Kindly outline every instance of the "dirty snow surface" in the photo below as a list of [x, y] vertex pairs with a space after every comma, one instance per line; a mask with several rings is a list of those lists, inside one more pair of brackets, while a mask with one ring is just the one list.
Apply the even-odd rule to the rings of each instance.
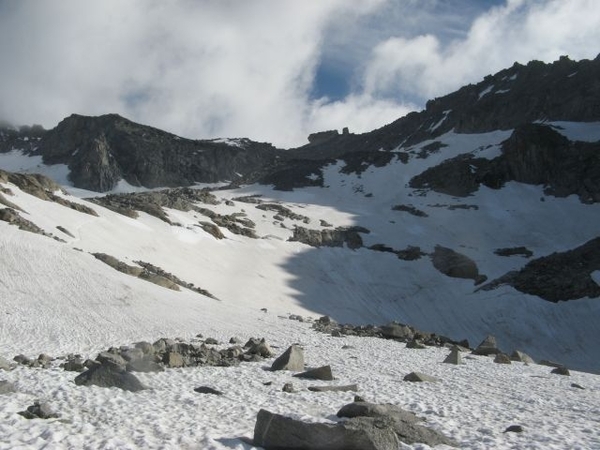
[[[529, 260], [523, 256], [497, 256], [495, 249], [525, 246], [536, 258], [574, 248], [598, 236], [599, 205], [584, 205], [576, 197], [560, 198], [545, 196], [542, 187], [509, 182], [502, 190], [481, 189], [464, 199], [406, 187], [410, 179], [429, 167], [465, 152], [490, 159], [496, 156], [511, 130], [480, 135], [445, 134], [437, 139], [446, 146], [422, 159], [424, 143], [409, 149], [410, 161], [406, 164], [396, 160], [381, 168], [368, 167], [360, 174], [342, 174], [343, 161], [323, 168], [324, 186], [281, 192], [264, 185], [214, 191], [217, 204], [201, 204], [193, 211], [166, 210], [171, 224], [142, 212], [134, 219], [65, 193], [58, 194], [68, 201], [86, 204], [99, 214], [94, 216], [29, 195], [10, 183], [1, 185], [4, 199], [20, 208], [19, 215], [60, 240], [21, 230], [0, 220], [0, 356], [10, 360], [19, 353], [35, 358], [40, 352], [58, 358], [74, 353], [93, 358], [101, 350], [164, 337], [189, 341], [213, 336], [225, 348], [230, 338], [264, 337], [278, 355], [294, 342], [303, 345], [308, 367], [330, 364], [336, 379], [331, 382], [310, 382], [291, 377], [291, 372], [268, 372], [271, 359], [227, 368], [211, 367], [171, 369], [155, 374], [137, 374], [150, 389], [138, 393], [74, 385], [75, 373], [62, 371], [57, 358], [49, 369], [19, 368], [0, 372], [0, 379], [14, 382], [17, 393], [0, 395], [0, 449], [97, 449], [249, 449], [257, 412], [262, 409], [312, 421], [335, 421], [337, 409], [353, 400], [354, 392], [308, 392], [308, 385], [358, 383], [358, 394], [376, 403], [393, 403], [426, 418], [427, 424], [457, 441], [461, 448], [535, 449], [600, 448], [600, 378], [588, 372], [600, 372], [600, 302], [594, 297], [554, 304], [505, 286], [492, 291], [478, 291], [472, 280], [451, 278], [434, 269], [429, 255], [409, 261], [368, 247], [379, 244], [399, 251], [413, 245], [428, 255], [438, 244], [470, 257], [489, 281], [523, 267]], [[497, 365], [488, 357], [472, 356], [459, 366], [441, 364], [449, 350], [440, 348], [408, 349], [398, 342], [373, 338], [333, 337], [312, 330], [310, 320], [326, 314], [341, 323], [382, 325], [394, 320], [476, 345], [488, 334], [494, 334], [503, 351], [523, 350], [535, 358], [557, 361], [571, 368], [571, 377], [550, 374], [551, 367], [534, 364]], [[138, 261], [148, 262], [213, 294], [213, 299], [184, 288], [177, 292], [116, 271], [93, 257], [91, 253], [104, 252], [134, 267]], [[297, 226], [319, 231], [356, 225], [366, 228], [361, 249], [315, 247], [288, 240]], [[218, 239], [201, 226], [210, 220], [205, 210], [254, 222], [255, 239], [220, 228], [224, 239]], [[17, 414], [37, 400], [48, 402], [60, 418], [27, 420]], [[281, 204], [298, 216], [291, 218], [237, 199], [251, 194], [265, 203]], [[15, 152], [4, 156], [7, 169], [32, 171], [41, 162], [23, 159]], [[438, 383], [407, 383], [402, 378], [414, 370], [438, 377]], [[594, 140], [588, 128], [561, 123], [563, 130]], [[206, 385], [224, 392], [223, 396], [202, 395], [193, 390]], [[47, 168], [46, 172], [60, 181], [67, 177], [61, 167]], [[523, 433], [502, 432], [511, 425], [522, 425]], [[281, 392], [285, 382], [293, 382], [296, 393]], [[402, 204], [424, 214], [392, 209]], [[304, 317], [306, 321], [289, 320], [290, 313]], [[122, 182], [119, 191], [134, 190]], [[90, 196], [72, 188], [72, 195]], [[597, 270], [589, 276], [598, 282]], [[402, 449], [428, 447], [416, 444]]]

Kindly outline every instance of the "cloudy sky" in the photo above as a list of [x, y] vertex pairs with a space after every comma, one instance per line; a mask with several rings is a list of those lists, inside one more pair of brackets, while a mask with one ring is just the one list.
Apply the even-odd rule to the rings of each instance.
[[596, 0], [55, 0], [0, 0], [0, 118], [16, 124], [40, 123], [49, 129], [71, 113], [98, 115], [111, 112], [191, 138], [246, 137], [284, 147], [303, 145], [309, 132], [348, 126], [352, 132], [368, 131], [395, 120], [410, 111], [422, 109], [427, 99], [447, 93], [515, 63], [536, 59], [550, 62], [568, 54], [572, 59], [595, 58], [600, 51], [600, 2]]

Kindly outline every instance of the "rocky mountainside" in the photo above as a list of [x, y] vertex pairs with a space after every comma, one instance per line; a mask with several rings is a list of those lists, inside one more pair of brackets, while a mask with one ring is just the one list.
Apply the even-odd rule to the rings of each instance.
[[[41, 267], [27, 269], [32, 273], [67, 264], [73, 279], [42, 295], [32, 286], [17, 284], [5, 294], [22, 303], [31, 298], [78, 298], [84, 303], [98, 300], [85, 289], [68, 290], [110, 267], [132, 280], [124, 292], [95, 288], [117, 304], [138, 292], [164, 294], [154, 290], [168, 288], [233, 305], [244, 304], [258, 310], [265, 301], [283, 313], [308, 311], [329, 315], [340, 323], [380, 323], [397, 320], [459, 340], [479, 341], [485, 334], [495, 334], [505, 348], [521, 348], [541, 358], [557, 360], [577, 368], [598, 371], [600, 262], [597, 257], [600, 209], [600, 60], [574, 62], [564, 58], [550, 65], [534, 62], [509, 68], [447, 96], [429, 102], [427, 108], [370, 133], [320, 132], [304, 147], [285, 150], [243, 139], [203, 141], [189, 140], [112, 115], [98, 117], [70, 116], [49, 132], [37, 127], [0, 129], [0, 167], [54, 173], [67, 168], [69, 183], [62, 178], [65, 191], [39, 177], [0, 172], [0, 254], [4, 258], [25, 257]], [[74, 187], [110, 192], [122, 179], [133, 186], [174, 188], [141, 192], [112, 193], [85, 200]], [[194, 182], [231, 182], [199, 190]], [[53, 244], [42, 245], [29, 236], [34, 232]], [[114, 325], [108, 318], [98, 329], [101, 334]], [[44, 259], [26, 252], [45, 247]], [[2, 275], [13, 280], [16, 269]], [[152, 288], [137, 285], [152, 280]]]

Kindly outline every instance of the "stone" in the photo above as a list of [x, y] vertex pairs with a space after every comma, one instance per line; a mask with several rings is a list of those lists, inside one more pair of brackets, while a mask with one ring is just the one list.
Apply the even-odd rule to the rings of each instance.
[[504, 433], [511, 432], [520, 433], [524, 431], [524, 428], [520, 425], [511, 425], [504, 430]]
[[31, 359], [26, 356], [22, 354], [18, 354], [20, 355], [16, 355], [13, 359], [16, 363], [23, 365], [31, 365], [32, 362]]
[[511, 360], [509, 356], [507, 354], [503, 353], [499, 353], [495, 356], [494, 361], [494, 363], [503, 364], [511, 364]]
[[358, 384], [350, 384], [352, 385], [329, 386], [309, 386], [308, 389], [309, 391], [318, 392], [323, 392], [332, 391], [337, 392], [358, 391]]
[[86, 369], [85, 362], [82, 357], [75, 357], [70, 359], [69, 359], [64, 363], [60, 366], [66, 371], [82, 372]]
[[475, 262], [467, 256], [445, 247], [436, 244], [433, 254], [431, 256], [433, 266], [440, 272], [449, 277], [458, 278], [470, 279], [474, 280], [475, 284], [479, 284], [485, 281], [487, 277], [479, 274], [478, 268]]
[[323, 423], [309, 423], [287, 417], [261, 409], [258, 413], [254, 431], [253, 445], [267, 449], [301, 449], [324, 450], [398, 450], [400, 443], [394, 431], [386, 424], [384, 420], [371, 418], [358, 418], [335, 424]]
[[406, 345], [406, 348], [413, 349], [423, 349], [427, 348], [424, 344], [419, 341], [415, 339], [411, 339], [413, 340], [408, 341]]
[[274, 361], [271, 367], [272, 371], [282, 370], [299, 371], [304, 371], [304, 354], [303, 349], [299, 346], [295, 344], [291, 346], [281, 355]]
[[124, 368], [126, 366], [127, 362], [121, 355], [109, 352], [100, 352], [96, 357], [96, 361], [97, 361], [104, 365], [107, 364], [111, 364], [115, 366], [122, 367]]
[[38, 418], [41, 419], [45, 419], [58, 418], [60, 415], [54, 412], [48, 403], [44, 402], [35, 401], [34, 404], [28, 407], [27, 410], [18, 412], [19, 415], [21, 415], [27, 419], [34, 419]]
[[571, 387], [583, 390], [585, 389], [584, 387], [576, 383], [572, 383], [571, 386]]
[[295, 392], [295, 390], [292, 383], [285, 383], [283, 387], [282, 386], [282, 391], [284, 392], [291, 393]]
[[164, 366], [155, 361], [153, 356], [147, 355], [142, 358], [129, 361], [126, 366], [126, 370], [129, 372], [146, 372], [144, 373], [153, 372], [161, 372], [165, 370]]
[[408, 374], [403, 378], [404, 381], [415, 382], [436, 382], [440, 381], [440, 380], [432, 376], [423, 373], [417, 372], [412, 372]]
[[525, 353], [518, 350], [514, 350], [510, 357], [512, 361], [518, 362], [522, 362], [526, 364], [534, 364], [534, 360], [530, 356]]
[[194, 388], [194, 391], [201, 394], [207, 394], [220, 396], [224, 394], [220, 391], [210, 387], [205, 386], [201, 386], [201, 387]]
[[6, 359], [1, 356], [0, 357], [0, 370], [8, 371], [14, 369], [15, 365]]
[[407, 341], [414, 338], [414, 332], [408, 325], [401, 324], [394, 322], [388, 324], [381, 327], [381, 332], [384, 338], [402, 340]]
[[450, 354], [444, 359], [443, 363], [452, 364], [458, 365], [463, 364], [461, 352], [459, 348], [455, 346], [451, 350]]
[[384, 421], [385, 424], [393, 429], [400, 441], [407, 444], [420, 443], [433, 447], [437, 445], [442, 445], [456, 446], [456, 443], [441, 433], [427, 427], [422, 426], [418, 423], [424, 420], [413, 413], [391, 404], [375, 404], [367, 402], [354, 402], [344, 406], [338, 411], [337, 416], [350, 418], [350, 420], [355, 420], [362, 417], [367, 417]]
[[294, 377], [330, 381], [334, 379], [330, 365], [320, 367], [316, 368], [300, 373], [293, 375]]
[[493, 335], [488, 335], [478, 346], [474, 351], [473, 349], [473, 354], [479, 355], [486, 356], [494, 354], [494, 355], [500, 353], [500, 351], [497, 347], [496, 339]]
[[264, 358], [270, 358], [275, 354], [267, 342], [262, 338], [261, 341], [255, 345], [251, 346], [247, 353], [251, 354], [258, 355]]
[[175, 368], [184, 367], [185, 363], [182, 355], [178, 352], [168, 351], [163, 358], [163, 362], [167, 367], [171, 368]]
[[13, 383], [6, 380], [0, 380], [0, 395], [8, 394], [16, 392], [16, 388]]
[[99, 364], [78, 375], [74, 380], [76, 385], [81, 386], [96, 386], [109, 388], [113, 386], [126, 391], [137, 392], [147, 388], [140, 382], [138, 378], [124, 369], [113, 365], [106, 364]]
[[570, 374], [569, 370], [565, 366], [561, 366], [561, 367], [554, 368], [551, 372], [553, 374], [561, 375], [566, 376], [570, 376]]
[[219, 343], [220, 342], [216, 339], [209, 337], [205, 339], [204, 343], [207, 345], [218, 345]]

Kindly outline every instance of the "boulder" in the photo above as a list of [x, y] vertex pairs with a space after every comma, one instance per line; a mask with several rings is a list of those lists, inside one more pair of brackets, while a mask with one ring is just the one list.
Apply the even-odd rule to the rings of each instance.
[[292, 345], [281, 355], [274, 361], [270, 369], [274, 371], [280, 370], [301, 371], [305, 370], [304, 369], [304, 355], [303, 350], [300, 346], [296, 345]]
[[417, 423], [424, 420], [413, 413], [402, 409], [397, 406], [389, 404], [376, 404], [365, 402], [356, 402], [343, 406], [337, 414], [338, 417], [348, 417], [352, 420], [357, 420], [354, 418], [367, 417], [381, 420], [385, 420], [392, 428], [401, 442], [408, 444], [421, 443], [431, 447], [444, 444], [444, 445], [455, 446], [455, 442], [439, 432], [429, 428], [422, 426]]
[[497, 347], [496, 339], [493, 335], [488, 335], [479, 345], [474, 351], [473, 349], [473, 354], [486, 356], [494, 354], [494, 355], [500, 353], [500, 351]]
[[328, 365], [316, 368], [300, 373], [293, 375], [294, 377], [330, 381], [334, 379], [332, 373], [331, 367]]
[[295, 390], [292, 383], [285, 383], [283, 387], [282, 386], [282, 391], [288, 393], [294, 393], [295, 391]]
[[488, 278], [484, 275], [481, 275], [475, 262], [468, 257], [449, 248], [438, 245], [437, 244], [431, 257], [433, 266], [440, 272], [447, 276], [455, 278], [472, 279], [477, 285], [483, 282]]
[[461, 353], [459, 348], [455, 346], [451, 350], [450, 354], [444, 359], [443, 363], [452, 364], [458, 365], [463, 364]]
[[411, 372], [404, 377], [404, 381], [415, 382], [436, 382], [440, 381], [440, 380], [432, 376], [423, 373], [417, 372]]
[[170, 368], [174, 368], [183, 367], [185, 364], [184, 360], [181, 354], [177, 352], [170, 351], [166, 353], [165, 354], [163, 358], [163, 362], [166, 366]]
[[535, 362], [534, 361], [530, 356], [525, 353], [518, 350], [515, 350], [510, 356], [511, 361], [522, 362], [528, 364], [532, 364]]
[[562, 366], [560, 367], [555, 368], [550, 372], [553, 374], [561, 375], [566, 376], [570, 376], [570, 373], [567, 367]]
[[127, 363], [126, 370], [129, 372], [161, 372], [165, 370], [164, 366], [155, 361], [152, 356], [144, 356], [143, 358], [137, 359], [132, 360]]
[[494, 363], [503, 364], [511, 364], [511, 360], [509, 356], [507, 354], [503, 353], [498, 353], [495, 358], [494, 361]]
[[381, 332], [384, 338], [401, 340], [406, 341], [414, 339], [414, 331], [409, 326], [394, 322], [388, 324], [381, 327]]
[[96, 360], [97, 361], [104, 365], [107, 364], [111, 364], [115, 366], [122, 367], [124, 368], [128, 362], [120, 355], [115, 353], [109, 352], [102, 352], [97, 355]]
[[74, 380], [76, 385], [81, 386], [89, 386], [93, 385], [101, 387], [116, 387], [127, 391], [136, 392], [147, 388], [132, 374], [128, 372], [123, 368], [109, 364], [99, 364], [78, 375]]
[[251, 346], [247, 352], [247, 353], [252, 354], [258, 355], [264, 358], [269, 358], [274, 356], [274, 352], [266, 341], [263, 339], [258, 343]]
[[325, 423], [309, 423], [287, 417], [261, 409], [258, 413], [254, 431], [253, 445], [267, 449], [301, 449], [324, 450], [398, 450], [400, 443], [396, 434], [384, 419], [362, 417], [335, 424]]
[[58, 418], [60, 415], [53, 411], [49, 404], [44, 402], [35, 401], [34, 404], [28, 407], [27, 410], [18, 412], [19, 415], [21, 415], [27, 419], [45, 419]]
[[413, 349], [425, 349], [426, 347], [424, 344], [419, 341], [415, 339], [411, 339], [413, 340], [408, 341], [406, 345], [406, 348]]

